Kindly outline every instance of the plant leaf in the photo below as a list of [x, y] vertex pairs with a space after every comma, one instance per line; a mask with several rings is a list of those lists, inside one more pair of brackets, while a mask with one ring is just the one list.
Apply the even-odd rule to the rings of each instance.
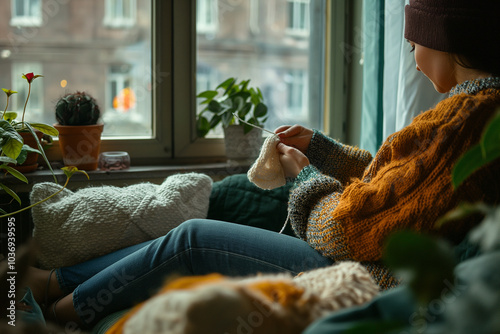
[[41, 154], [41, 152], [37, 149], [31, 147], [25, 144], [24, 144], [20, 154], [18, 156], [16, 160], [18, 165], [22, 165], [26, 160], [28, 156], [28, 153], [32, 152], [33, 153]]
[[12, 159], [16, 159], [20, 153], [23, 145], [23, 139], [10, 123], [4, 120], [0, 120], [0, 128], [1, 148], [4, 154]]
[[219, 114], [222, 120], [224, 127], [228, 127], [230, 125], [234, 122], [234, 114], [233, 116], [234, 109], [230, 108], [232, 109], [227, 109], [226, 111], [221, 114]]
[[210, 124], [206, 117], [200, 116], [197, 119], [197, 136], [201, 138], [205, 137], [206, 135], [210, 130]]
[[493, 154], [500, 151], [500, 109], [495, 115], [489, 122], [483, 133], [481, 141], [481, 145], [483, 150], [483, 154], [486, 156]]
[[38, 130], [45, 134], [52, 136], [58, 136], [59, 134], [58, 130], [56, 129], [52, 126], [47, 124], [39, 123], [30, 123], [30, 124], [33, 128]]
[[[22, 165], [26, 160], [28, 155], [28, 152], [25, 150], [21, 150], [21, 151], [17, 158], [16, 157], [16, 162], [18, 165]], [[23, 145], [23, 149], [25, 146], [27, 145]]]
[[195, 97], [200, 98], [205, 98], [205, 100], [200, 103], [202, 104], [207, 104], [215, 98], [218, 94], [218, 92], [214, 90], [208, 90], [203, 92], [202, 92]]
[[22, 150], [23, 151], [35, 153], [41, 154], [41, 152], [37, 149], [32, 147], [25, 144], [24, 143]]
[[222, 110], [222, 106], [221, 105], [218, 101], [213, 100], [208, 103], [207, 110], [213, 113], [218, 113]]
[[10, 112], [5, 112], [2, 118], [10, 123], [17, 118], [18, 114], [19, 113], [8, 111]]
[[0, 169], [4, 169], [5, 170], [13, 176], [23, 182], [28, 183], [28, 181], [26, 177], [20, 172], [13, 168], [4, 164], [2, 164], [1, 166], [0, 164]]
[[267, 113], [268, 109], [266, 105], [262, 103], [258, 103], [260, 104], [257, 104], [254, 110], [254, 116], [257, 118], [263, 117], [267, 115]]
[[474, 146], [461, 157], [454, 166], [452, 172], [452, 184], [455, 189], [473, 173], [480, 168], [490, 162], [500, 157], [500, 112], [497, 112], [491, 121], [486, 126], [481, 139], [480, 144]]
[[233, 108], [233, 101], [230, 99], [226, 99], [220, 103], [220, 107], [219, 114], [221, 111], [224, 112], [229, 109]]
[[238, 117], [239, 117], [244, 120], [245, 119], [247, 114], [248, 114], [252, 107], [252, 103], [250, 102], [246, 102], [242, 109], [238, 111]]
[[213, 115], [212, 119], [210, 121], [209, 125], [209, 129], [213, 129], [214, 128], [220, 123], [221, 119], [221, 117], [220, 116], [216, 114], [217, 115]]
[[78, 172], [84, 174], [89, 180], [89, 175], [83, 170], [79, 170], [77, 167], [73, 166], [67, 166], [61, 168], [68, 179], [70, 179], [74, 174], [74, 173]]
[[243, 109], [245, 105], [245, 101], [242, 96], [237, 96], [234, 98], [234, 102], [233, 104], [235, 108], [235, 111], [239, 111]]
[[0, 156], [0, 162], [5, 163], [11, 163], [16, 164], [17, 162], [17, 160], [6, 156]]
[[28, 122], [24, 122], [24, 123], [30, 132], [33, 136], [37, 144], [37, 146], [40, 152], [39, 154], [42, 156], [52, 174], [53, 177], [56, 184], [58, 184], [57, 178], [47, 157], [38, 137], [35, 132], [34, 128]]
[[227, 79], [216, 87], [216, 89], [223, 88], [226, 92], [231, 89], [234, 84], [236, 80], [236, 79], [231, 77]]
[[17, 194], [11, 189], [4, 185], [5, 184], [0, 183], [0, 187], [8, 194], [12, 197], [21, 205], [21, 200]]
[[439, 298], [446, 282], [453, 282], [453, 272], [455, 264], [455, 260], [453, 248], [443, 240], [435, 239], [424, 235], [406, 231], [401, 231], [395, 233], [389, 237], [385, 248], [383, 257], [386, 264], [409, 285], [420, 303], [426, 304], [435, 298]]

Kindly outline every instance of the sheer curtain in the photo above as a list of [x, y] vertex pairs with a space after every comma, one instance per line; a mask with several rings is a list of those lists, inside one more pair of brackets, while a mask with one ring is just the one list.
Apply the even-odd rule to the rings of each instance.
[[415, 116], [434, 106], [446, 96], [436, 92], [431, 83], [422, 73], [417, 71], [413, 53], [409, 44], [404, 38], [404, 6], [410, 1], [392, 0], [364, 0], [364, 11], [363, 18], [365, 33], [364, 45], [363, 100], [361, 142], [361, 147], [375, 153], [385, 138], [409, 124]]

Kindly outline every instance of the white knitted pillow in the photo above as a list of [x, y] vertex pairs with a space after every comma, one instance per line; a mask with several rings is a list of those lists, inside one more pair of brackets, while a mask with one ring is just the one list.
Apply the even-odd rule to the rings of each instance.
[[279, 153], [276, 147], [280, 140], [277, 134], [267, 137], [263, 145], [259, 156], [247, 173], [248, 179], [257, 186], [263, 189], [269, 190], [280, 187], [286, 184], [286, 181], [284, 173], [279, 157]]
[[[302, 333], [303, 329], [314, 321], [334, 311], [366, 303], [378, 294], [379, 289], [368, 272], [361, 264], [352, 262], [342, 262], [331, 266], [312, 270], [292, 279], [291, 275], [286, 273], [257, 275], [246, 278], [228, 278], [210, 281], [187, 288], [174, 289], [151, 298], [125, 322], [123, 333], [128, 334], [140, 333], [145, 334], [165, 333], [174, 334], [191, 334], [246, 333], [261, 334], [270, 333], [291, 334]], [[292, 288], [278, 289], [284, 285]]]
[[[212, 179], [205, 174], [189, 173], [169, 176], [161, 185], [145, 183], [123, 187], [104, 186], [83, 188], [75, 192], [65, 189], [61, 193], [47, 201], [32, 208], [34, 227], [33, 236], [39, 247], [39, 261], [42, 268], [52, 268], [73, 265], [110, 252], [162, 236], [181, 223], [191, 218], [206, 218], [212, 186]], [[61, 189], [60, 185], [46, 182], [34, 185], [29, 199], [33, 203], [45, 198]]]

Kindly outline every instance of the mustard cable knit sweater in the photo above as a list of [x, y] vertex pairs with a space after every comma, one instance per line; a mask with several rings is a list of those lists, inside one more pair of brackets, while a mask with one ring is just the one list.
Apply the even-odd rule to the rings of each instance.
[[380, 261], [384, 243], [388, 235], [397, 230], [407, 229], [440, 235], [456, 243], [462, 240], [471, 227], [478, 222], [477, 217], [435, 229], [434, 225], [437, 219], [461, 202], [484, 201], [488, 203], [500, 203], [500, 163], [499, 159], [474, 174], [454, 192], [451, 185], [451, 170], [457, 159], [473, 145], [478, 142], [485, 125], [500, 106], [500, 77], [468, 81], [454, 88], [449, 97], [430, 110], [416, 117], [411, 124], [388, 138], [381, 147], [373, 160], [369, 152], [339, 143], [315, 131], [307, 155], [312, 163], [300, 172], [292, 189], [289, 204], [289, 217], [295, 233], [322, 254], [337, 261], [354, 260], [365, 265], [382, 289], [398, 285], [396, 281]]

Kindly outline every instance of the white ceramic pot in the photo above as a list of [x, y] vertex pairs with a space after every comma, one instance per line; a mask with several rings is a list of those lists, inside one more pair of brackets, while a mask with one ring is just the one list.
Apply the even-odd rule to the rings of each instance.
[[231, 125], [228, 127], [224, 128], [225, 143], [226, 155], [229, 161], [241, 163], [253, 163], [258, 156], [263, 143], [262, 130], [255, 128], [246, 134], [244, 134], [243, 126], [239, 125]]

